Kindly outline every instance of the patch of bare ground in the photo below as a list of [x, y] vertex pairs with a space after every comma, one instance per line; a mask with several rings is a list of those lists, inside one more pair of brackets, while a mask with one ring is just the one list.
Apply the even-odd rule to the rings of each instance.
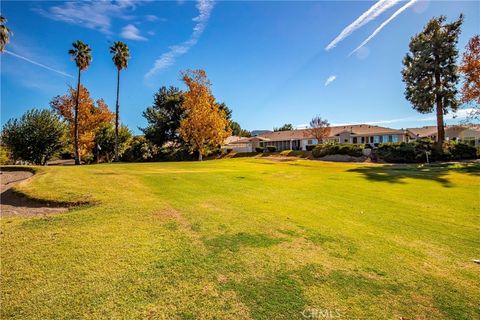
[[1, 193], [0, 198], [0, 216], [29, 216], [42, 215], [63, 212], [67, 211], [68, 209], [65, 205], [61, 204], [51, 203], [44, 201], [37, 200], [29, 198], [13, 190], [12, 187], [21, 182], [29, 179], [35, 174], [31, 171], [11, 170], [13, 171], [1, 169], [0, 174], [0, 189]]
[[350, 156], [348, 155], [336, 154], [334, 155], [327, 155], [318, 159], [318, 160], [336, 162], [369, 162], [369, 158], [364, 156], [358, 157]]
[[182, 214], [173, 208], [169, 208], [156, 213], [155, 215], [162, 220], [169, 221], [173, 221], [177, 223], [179, 227], [186, 235], [192, 242], [192, 243], [204, 253], [206, 253], [207, 250], [199, 234], [193, 230], [192, 225]]
[[263, 159], [269, 160], [275, 162], [284, 162], [295, 161], [299, 159], [295, 157], [281, 156], [269, 156], [267, 157], [260, 157]]

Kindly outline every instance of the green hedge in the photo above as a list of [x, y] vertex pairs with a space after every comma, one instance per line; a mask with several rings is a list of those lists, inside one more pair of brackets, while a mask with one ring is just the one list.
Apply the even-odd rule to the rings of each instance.
[[313, 144], [309, 145], [306, 145], [306, 150], [309, 151], [313, 151], [313, 149], [318, 145], [314, 145]]
[[269, 152], [275, 152], [277, 149], [277, 147], [272, 145], [273, 146], [267, 146], [268, 153]]
[[437, 149], [435, 141], [423, 139], [408, 143], [403, 142], [399, 143], [388, 143], [380, 144], [375, 151], [377, 158], [387, 162], [398, 163], [411, 163], [426, 162], [427, 157], [426, 153], [428, 152], [429, 161], [442, 161], [468, 159], [476, 159], [476, 148], [467, 144], [459, 142], [445, 142], [441, 149]]
[[337, 154], [348, 155], [356, 157], [359, 157], [363, 155], [362, 151], [363, 149], [363, 145], [355, 144], [337, 144], [327, 143], [325, 144], [320, 144], [316, 146], [313, 150], [312, 155], [317, 158], [322, 157], [328, 155], [333, 155]]
[[418, 147], [411, 143], [406, 143], [402, 142], [400, 143], [388, 143], [380, 144], [375, 151], [377, 158], [387, 162], [396, 163], [409, 163], [422, 162], [426, 161], [426, 157], [425, 150]]
[[263, 153], [264, 149], [263, 147], [255, 147], [255, 151], [258, 153]]
[[450, 159], [454, 160], [469, 159], [473, 159], [477, 158], [477, 150], [475, 147], [468, 144], [459, 142], [460, 143], [451, 142], [453, 143], [448, 143], [444, 145], [443, 151], [445, 155], [450, 157]]

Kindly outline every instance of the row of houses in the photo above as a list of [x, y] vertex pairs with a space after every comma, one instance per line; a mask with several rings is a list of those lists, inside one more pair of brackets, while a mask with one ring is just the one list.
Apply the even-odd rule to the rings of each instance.
[[[436, 139], [437, 131], [437, 126], [428, 126], [416, 128], [399, 129], [395, 129], [373, 125], [363, 124], [357, 125], [333, 126], [332, 125], [329, 136], [323, 141], [340, 143], [361, 144], [370, 144], [390, 142], [407, 142], [423, 138]], [[310, 129], [298, 129], [297, 130], [270, 132], [264, 132], [256, 136], [247, 138], [243, 137], [232, 136], [227, 139], [223, 148], [230, 148], [235, 152], [239, 153], [252, 152], [258, 147], [275, 146], [278, 151], [289, 150], [306, 150], [306, 146], [318, 144], [318, 141], [314, 138]], [[446, 140], [463, 141], [476, 146], [480, 145], [480, 126], [464, 126], [456, 125], [454, 126], [445, 126], [445, 132]]]

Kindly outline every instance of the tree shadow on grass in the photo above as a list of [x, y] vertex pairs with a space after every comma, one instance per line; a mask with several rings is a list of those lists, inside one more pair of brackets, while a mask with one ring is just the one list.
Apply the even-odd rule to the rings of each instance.
[[452, 186], [452, 184], [446, 177], [449, 173], [454, 172], [463, 173], [478, 176], [480, 176], [480, 164], [472, 163], [467, 163], [463, 164], [444, 164], [422, 165], [396, 165], [374, 166], [367, 166], [347, 170], [351, 172], [361, 173], [367, 180], [379, 182], [400, 183], [405, 183], [404, 179], [418, 179], [435, 181], [448, 188]]

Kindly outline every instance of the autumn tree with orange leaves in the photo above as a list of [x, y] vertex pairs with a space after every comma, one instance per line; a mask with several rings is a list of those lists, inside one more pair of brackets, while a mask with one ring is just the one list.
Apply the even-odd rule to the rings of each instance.
[[[93, 157], [93, 151], [95, 147], [95, 132], [105, 123], [114, 123], [115, 114], [109, 110], [107, 105], [102, 98], [95, 102], [91, 97], [89, 92], [84, 86], [80, 85], [80, 91], [78, 107], [78, 120], [79, 142], [79, 156], [85, 160], [91, 160]], [[75, 137], [75, 122], [74, 115], [76, 99], [76, 90], [70, 87], [68, 94], [61, 96], [56, 96], [50, 103], [51, 108], [68, 123], [71, 141], [73, 142]], [[73, 153], [74, 147], [72, 143], [71, 148]]]
[[474, 110], [470, 117], [479, 118], [480, 116], [480, 35], [476, 35], [470, 39], [466, 47], [466, 51], [464, 52], [462, 62], [459, 69], [463, 76], [463, 85], [461, 91], [461, 102], [467, 104], [474, 104]]
[[184, 95], [184, 101], [182, 106], [186, 113], [180, 124], [180, 135], [192, 152], [198, 152], [198, 158], [200, 162], [208, 151], [221, 145], [224, 141], [231, 133], [228, 124], [228, 120], [224, 110], [219, 109], [214, 97], [211, 92], [211, 84], [203, 70], [189, 70], [182, 73], [182, 79], [188, 88]]

